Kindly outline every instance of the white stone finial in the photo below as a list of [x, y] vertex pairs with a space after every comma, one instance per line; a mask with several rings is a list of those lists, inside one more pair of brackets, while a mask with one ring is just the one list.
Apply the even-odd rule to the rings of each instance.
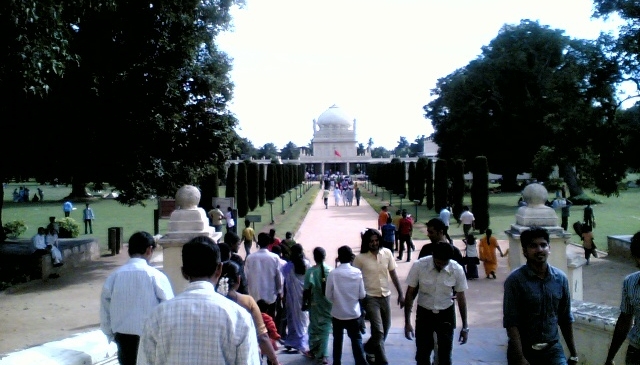
[[548, 192], [546, 188], [542, 185], [538, 183], [533, 183], [526, 186], [522, 193], [523, 198], [525, 202], [526, 202], [528, 206], [533, 207], [544, 205], [547, 200], [548, 196]]
[[176, 193], [175, 198], [176, 202], [176, 206], [179, 206], [181, 210], [195, 210], [200, 202], [201, 196], [199, 189], [194, 186], [190, 185], [183, 185]]

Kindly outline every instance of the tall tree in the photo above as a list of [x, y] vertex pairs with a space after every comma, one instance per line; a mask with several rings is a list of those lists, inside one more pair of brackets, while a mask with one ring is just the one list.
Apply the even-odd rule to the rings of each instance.
[[475, 220], [475, 226], [482, 234], [490, 227], [489, 206], [489, 191], [488, 187], [489, 179], [489, 173], [487, 159], [485, 156], [479, 156], [473, 159], [472, 170], [473, 180], [471, 190], [471, 196], [472, 204]]
[[266, 183], [267, 169], [267, 165], [263, 164], [259, 164], [258, 189], [258, 198], [259, 206], [262, 206], [261, 207], [265, 204], [266, 192]]
[[259, 200], [259, 168], [257, 163], [251, 162], [248, 166], [247, 178], [248, 192], [248, 202], [249, 210], [253, 211], [257, 208]]
[[278, 155], [278, 151], [276, 147], [273, 143], [267, 143], [260, 148], [258, 153], [260, 158], [270, 159], [271, 160], [276, 159]]
[[415, 162], [411, 161], [409, 164], [408, 173], [408, 178], [407, 182], [408, 188], [408, 196], [407, 198], [411, 201], [416, 200], [417, 181], [416, 166]]
[[[562, 30], [556, 30], [524, 19], [519, 25], [504, 25], [497, 37], [484, 47], [481, 55], [466, 66], [439, 80], [432, 93], [435, 97], [425, 108], [427, 118], [431, 119], [435, 131], [432, 138], [440, 147], [439, 158], [461, 158], [470, 161], [478, 155], [486, 155], [491, 171], [503, 175], [503, 190], [517, 189], [516, 180], [517, 173], [531, 170], [535, 155], [544, 146], [551, 147], [554, 159], [570, 188], [572, 196], [581, 194], [583, 189], [575, 183], [576, 162], [586, 155], [611, 176], [618, 176], [619, 165], [611, 165], [611, 151], [597, 150], [616, 143], [614, 114], [616, 105], [615, 84], [621, 76], [615, 60], [606, 57], [610, 39], [604, 37], [595, 41], [572, 39], [564, 35]], [[605, 194], [614, 192], [610, 187], [598, 186]], [[501, 140], [500, 148], [496, 148], [494, 140]], [[518, 151], [518, 153], [504, 153], [504, 151]], [[596, 169], [584, 173], [594, 174]], [[606, 135], [610, 140], [601, 140]]]
[[391, 157], [391, 153], [385, 148], [381, 146], [378, 146], [371, 150], [371, 157], [376, 158], [387, 158]]
[[432, 159], [428, 159], [426, 168], [425, 173], [425, 192], [427, 209], [430, 210], [434, 207], [434, 198], [433, 189], [434, 185], [433, 183], [434, 165]]
[[237, 199], [237, 187], [236, 183], [237, 177], [237, 164], [231, 163], [227, 171], [226, 186], [225, 197], [232, 198]]
[[273, 201], [277, 195], [276, 188], [277, 175], [276, 170], [275, 164], [271, 163], [267, 165], [266, 171], [265, 192], [267, 202], [268, 201]]
[[396, 148], [394, 149], [394, 153], [396, 157], [408, 157], [410, 151], [409, 146], [410, 148], [410, 145], [406, 137], [401, 136], [400, 139], [397, 144]]
[[283, 160], [294, 160], [298, 159], [300, 155], [300, 151], [297, 145], [290, 141], [281, 150], [280, 155]]
[[443, 208], [448, 206], [447, 198], [448, 194], [448, 182], [447, 161], [443, 159], [438, 159], [435, 164], [434, 181], [434, 204], [436, 212], [440, 212]]
[[237, 180], [237, 200], [236, 207], [238, 211], [238, 217], [241, 218], [245, 217], [249, 211], [248, 196], [248, 190], [247, 163], [238, 163]]
[[360, 156], [364, 155], [365, 153], [365, 148], [364, 144], [360, 143], [357, 146], [357, 155]]
[[452, 209], [453, 209], [452, 213], [455, 219], [460, 223], [460, 216], [462, 212], [464, 197], [465, 184], [464, 175], [464, 161], [458, 159], [454, 161], [451, 177], [452, 175]]

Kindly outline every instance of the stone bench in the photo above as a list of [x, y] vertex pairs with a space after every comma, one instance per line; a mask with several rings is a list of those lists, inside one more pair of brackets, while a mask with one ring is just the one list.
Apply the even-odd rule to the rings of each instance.
[[36, 259], [32, 253], [32, 248], [30, 240], [16, 240], [10, 241], [0, 244], [0, 268], [3, 277], [23, 277], [28, 280], [39, 279], [47, 280], [50, 274], [54, 272], [61, 274], [71, 271], [87, 262], [99, 259], [100, 255], [100, 245], [98, 240], [83, 238], [84, 239], [70, 238], [68, 239], [58, 239], [58, 247], [62, 254], [64, 265], [54, 270], [50, 254], [46, 254], [41, 257]]
[[609, 256], [626, 260], [635, 264], [630, 254], [630, 246], [632, 235], [612, 235], [607, 237], [608, 251]]

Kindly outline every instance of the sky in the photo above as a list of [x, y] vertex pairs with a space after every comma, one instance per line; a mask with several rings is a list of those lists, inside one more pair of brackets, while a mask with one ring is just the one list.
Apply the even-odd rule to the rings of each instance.
[[231, 78], [234, 84], [234, 97], [229, 107], [239, 121], [237, 134], [250, 140], [257, 149], [270, 142], [281, 148], [291, 141], [298, 146], [307, 146], [313, 137], [313, 120], [335, 103], [357, 123], [356, 140], [365, 145], [371, 137], [375, 147], [395, 148], [402, 135], [410, 142], [422, 135], [429, 136], [433, 131], [430, 121], [424, 118], [423, 106], [431, 100], [430, 92], [436, 85], [437, 80], [466, 65], [481, 53], [481, 48], [494, 39], [504, 24], [518, 24], [523, 19], [537, 20], [540, 24], [563, 30], [572, 38], [595, 39], [602, 32], [615, 32], [620, 22], [615, 19], [606, 21], [592, 18], [593, 4], [590, 0], [301, 0], [246, 0], [244, 8], [233, 8], [233, 30], [221, 34], [217, 39], [218, 46], [234, 60]]

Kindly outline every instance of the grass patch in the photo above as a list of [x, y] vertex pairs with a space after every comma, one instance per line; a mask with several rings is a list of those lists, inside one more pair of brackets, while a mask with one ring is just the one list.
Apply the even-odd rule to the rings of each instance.
[[[8, 184], [5, 190], [2, 217], [3, 222], [23, 219], [29, 228], [18, 238], [27, 239], [36, 234], [39, 226], [45, 227], [48, 223], [48, 217], [53, 216], [59, 219], [65, 217], [62, 208], [62, 199], [71, 193], [71, 187], [60, 186], [40, 185], [34, 182]], [[103, 253], [108, 253], [108, 227], [122, 227], [125, 240], [134, 232], [142, 230], [153, 233], [153, 213], [158, 204], [156, 200], [149, 200], [145, 201], [146, 206], [139, 205], [130, 207], [109, 199], [97, 198], [90, 203], [96, 217], [93, 226], [94, 236], [99, 240]], [[296, 202], [296, 190], [292, 191], [292, 206], [289, 206], [289, 194], [284, 195], [285, 214], [281, 214], [281, 199], [277, 199], [273, 207], [275, 224], [279, 236], [283, 237], [286, 231], [295, 232], [300, 226], [318, 190], [317, 185], [312, 187]], [[12, 196], [13, 190], [22, 186], [27, 186], [33, 195], [39, 186], [44, 192], [44, 202], [33, 202], [13, 203]], [[262, 216], [261, 221], [255, 224], [256, 232], [267, 231], [273, 227], [270, 223], [270, 212], [269, 203], [248, 214]], [[71, 213], [71, 217], [79, 223], [81, 227], [80, 237], [84, 236], [84, 224], [82, 218], [83, 203], [74, 203], [75, 210]], [[159, 228], [161, 234], [166, 233], [168, 219], [160, 219]], [[244, 226], [244, 221], [241, 217], [239, 224], [239, 232]], [[220, 187], [220, 196], [224, 196], [225, 187]]]
[[[619, 196], [607, 197], [591, 193], [591, 197], [600, 202], [592, 205], [597, 225], [594, 231], [595, 241], [599, 249], [607, 250], [607, 235], [630, 235], [640, 231], [640, 213], [637, 208], [640, 201], [640, 188], [632, 188], [621, 191]], [[490, 205], [490, 225], [498, 239], [507, 239], [505, 232], [510, 229], [511, 224], [515, 223], [515, 214], [517, 210], [517, 203], [520, 193], [499, 193], [490, 195], [489, 199]], [[428, 210], [424, 204], [419, 206], [417, 210], [418, 222], [414, 230], [414, 239], [426, 239], [426, 221], [439, 215], [432, 210]], [[385, 205], [389, 206], [389, 193], [385, 191], [382, 201], [382, 189], [377, 188], [378, 195], [374, 196], [375, 186], [370, 192], [361, 185], [362, 195], [376, 211], [380, 211], [381, 206]], [[582, 221], [584, 206], [574, 205], [571, 209], [568, 232], [572, 234], [571, 240], [576, 243], [581, 243], [580, 238], [576, 235], [571, 226], [576, 221]], [[458, 227], [457, 222], [452, 220], [449, 232], [452, 238], [459, 239], [463, 238], [462, 226]], [[393, 206], [388, 207], [393, 216], [400, 207], [400, 199], [395, 195], [392, 200]], [[416, 214], [414, 204], [404, 199], [403, 206], [412, 216]], [[464, 204], [471, 206], [471, 196], [467, 194], [464, 198]], [[558, 220], [558, 226], [560, 222], [560, 210], [557, 210]], [[554, 194], [549, 193], [549, 200], [554, 199]]]

